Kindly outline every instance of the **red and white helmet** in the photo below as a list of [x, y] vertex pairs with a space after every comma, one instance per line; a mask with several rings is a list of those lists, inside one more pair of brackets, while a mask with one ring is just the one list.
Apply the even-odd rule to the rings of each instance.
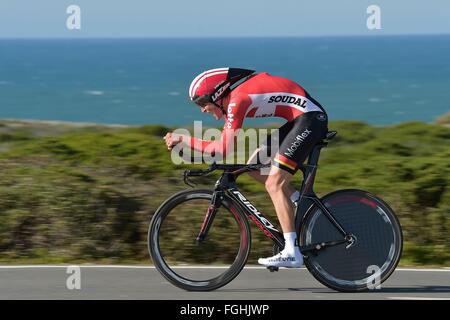
[[198, 75], [192, 82], [189, 89], [189, 96], [192, 101], [201, 106], [209, 102], [214, 104], [219, 100], [226, 96], [231, 91], [230, 88], [233, 84], [255, 72], [256, 71], [236, 68], [219, 68], [205, 71]]

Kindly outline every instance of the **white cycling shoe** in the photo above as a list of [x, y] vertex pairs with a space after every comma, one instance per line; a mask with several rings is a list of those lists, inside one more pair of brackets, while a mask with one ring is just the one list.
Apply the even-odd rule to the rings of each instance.
[[303, 264], [303, 257], [299, 250], [296, 254], [288, 254], [283, 251], [272, 257], [266, 258], [260, 258], [258, 259], [258, 263], [263, 265], [267, 267], [275, 267], [296, 268], [300, 268]]

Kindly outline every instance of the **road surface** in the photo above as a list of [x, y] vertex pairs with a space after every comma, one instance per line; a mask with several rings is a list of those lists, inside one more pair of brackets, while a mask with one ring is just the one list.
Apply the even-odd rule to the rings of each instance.
[[[361, 299], [366, 300], [391, 299], [404, 300], [450, 299], [450, 268], [436, 269], [406, 269], [398, 268], [388, 280], [382, 284], [380, 289], [362, 293], [340, 293], [327, 288], [314, 279], [306, 269], [286, 269], [271, 273], [260, 267], [246, 267], [237, 278], [224, 287], [212, 292], [186, 292], [167, 282], [154, 267], [136, 266], [106, 266], [82, 265], [74, 268], [59, 265], [57, 266], [0, 266], [0, 299], [112, 299], [187, 300], [295, 300]], [[208, 268], [194, 269], [195, 272], [208, 272]]]

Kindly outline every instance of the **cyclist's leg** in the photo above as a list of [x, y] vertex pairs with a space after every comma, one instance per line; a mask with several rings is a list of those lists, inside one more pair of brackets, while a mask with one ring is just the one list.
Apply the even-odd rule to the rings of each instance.
[[[263, 170], [255, 170], [257, 171], [252, 171], [248, 172], [249, 175], [260, 183], [265, 184], [268, 176], [270, 174], [262, 172], [261, 171]], [[248, 164], [255, 163], [259, 163], [261, 162], [256, 162], [254, 159], [258, 158], [259, 154], [265, 152], [263, 148], [266, 146], [262, 146], [262, 147], [256, 149], [254, 153], [250, 156], [248, 163], [247, 161]], [[290, 184], [286, 187], [287, 191], [287, 195], [291, 195], [296, 191], [294, 187]], [[270, 158], [269, 160], [264, 163], [270, 163]], [[273, 161], [273, 156], [272, 159]]]
[[[325, 114], [321, 112], [309, 112], [295, 119], [292, 130], [288, 133], [281, 144], [277, 154], [275, 156], [273, 164], [278, 170], [271, 170], [274, 174], [269, 176], [266, 182], [266, 187], [270, 194], [280, 192], [281, 190], [286, 189], [285, 184], [288, 184], [297, 170], [299, 165], [303, 163], [316, 143], [323, 139], [327, 131], [327, 118]], [[285, 211], [283, 203], [289, 200], [277, 200], [273, 199], [279, 219], [284, 232], [290, 232], [294, 231], [293, 213], [288, 215]]]
[[[266, 141], [262, 143], [260, 147], [256, 149], [250, 157], [247, 163], [249, 164], [254, 163], [254, 164], [258, 163], [267, 164], [272, 161], [274, 157], [279, 149], [280, 143], [284, 140], [287, 135], [292, 129], [294, 122], [292, 121], [286, 123], [282, 126], [273, 134], [267, 136]], [[268, 176], [268, 168], [266, 168], [256, 171], [252, 171], [248, 173], [254, 179], [263, 184], [265, 184]], [[289, 197], [296, 191], [294, 187], [290, 184], [288, 184], [285, 189], [286, 193]]]
[[270, 196], [274, 205], [281, 227], [284, 233], [293, 232], [295, 231], [294, 222], [294, 214], [292, 204], [288, 196], [289, 189], [290, 185], [293, 175], [289, 172], [283, 170], [276, 166], [272, 166], [269, 175], [266, 180], [265, 185], [266, 189]]
[[[247, 162], [247, 164], [251, 164], [262, 163], [260, 162], [259, 161], [259, 154], [264, 152], [266, 146], [262, 145], [262, 146], [256, 149]], [[265, 184], [265, 183], [267, 179], [267, 174], [265, 174], [261, 173], [261, 170], [254, 170], [256, 171], [252, 171], [248, 172], [249, 175], [260, 183]], [[266, 162], [264, 162], [264, 164], [269, 163], [270, 159]]]
[[291, 200], [287, 194], [288, 187], [293, 176], [293, 174], [276, 166], [272, 166], [265, 185], [267, 190], [274, 205], [276, 213], [282, 229], [285, 242], [284, 249], [278, 254], [272, 257], [258, 259], [258, 263], [268, 266], [279, 267], [289, 267], [293, 268], [300, 267], [303, 263], [303, 258], [298, 246], [294, 223], [294, 212]]
[[303, 163], [314, 145], [324, 137], [327, 131], [327, 126], [326, 115], [320, 112], [311, 112], [300, 117], [294, 120], [294, 124], [292, 129], [286, 136], [280, 146], [279, 150], [274, 159], [274, 164], [266, 181], [266, 188], [272, 200], [285, 237], [286, 243], [284, 250], [278, 255], [270, 258], [263, 259], [259, 259], [258, 262], [267, 266], [298, 267], [301, 260], [301, 256], [296, 239], [296, 234], [294, 224], [294, 213], [290, 204], [290, 200], [285, 193], [288, 185], [296, 171], [299, 164]]
[[273, 164], [283, 170], [293, 174], [298, 170], [298, 166], [304, 162], [314, 146], [315, 145], [324, 138], [328, 130], [327, 115], [321, 112], [309, 112], [295, 119], [293, 127], [283, 140], [276, 155], [275, 155]]

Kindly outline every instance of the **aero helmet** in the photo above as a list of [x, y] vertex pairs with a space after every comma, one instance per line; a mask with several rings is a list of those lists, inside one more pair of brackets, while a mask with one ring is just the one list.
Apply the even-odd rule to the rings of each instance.
[[189, 89], [189, 96], [192, 101], [201, 106], [208, 102], [216, 104], [217, 101], [229, 94], [231, 86], [240, 80], [254, 73], [256, 71], [236, 68], [219, 68], [205, 71], [198, 75], [192, 82]]

